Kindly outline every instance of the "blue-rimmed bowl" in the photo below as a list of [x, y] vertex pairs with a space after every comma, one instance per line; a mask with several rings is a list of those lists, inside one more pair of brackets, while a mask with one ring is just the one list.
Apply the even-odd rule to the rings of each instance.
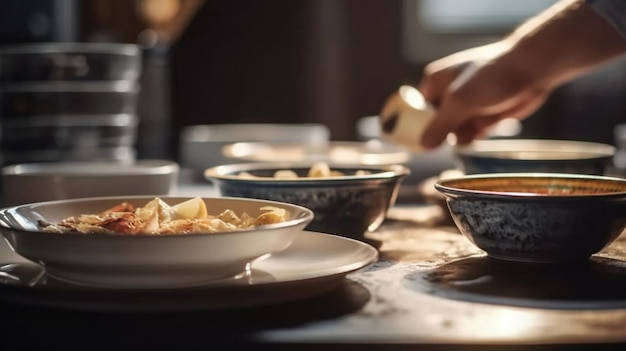
[[469, 144], [456, 146], [453, 152], [459, 168], [467, 174], [494, 173], [534, 172], [603, 175], [612, 164], [616, 149], [613, 145], [583, 141], [568, 140], [514, 139], [487, 139], [485, 140], [476, 140]]

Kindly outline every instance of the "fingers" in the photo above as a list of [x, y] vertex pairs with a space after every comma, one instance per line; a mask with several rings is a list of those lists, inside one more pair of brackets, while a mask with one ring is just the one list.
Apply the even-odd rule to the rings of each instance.
[[545, 92], [519, 101], [515, 105], [504, 111], [490, 115], [478, 112], [472, 112], [472, 107], [467, 103], [464, 111], [462, 104], [454, 102], [458, 100], [447, 100], [443, 105], [429, 127], [425, 131], [421, 141], [423, 146], [430, 149], [435, 148], [441, 144], [447, 137], [451, 133], [455, 134], [456, 138], [458, 144], [467, 144], [473, 140], [485, 137], [490, 129], [495, 126], [498, 122], [506, 118], [524, 119], [537, 110], [547, 99], [548, 93]]
[[436, 63], [429, 64], [424, 70], [424, 74], [421, 81], [416, 88], [422, 93], [426, 100], [435, 106], [439, 105], [442, 97], [450, 85], [456, 78], [459, 73], [458, 68], [450, 67], [447, 69], [438, 69]]
[[455, 131], [457, 138], [457, 142], [462, 144], [470, 142], [475, 139], [480, 139], [486, 137], [491, 130], [503, 119], [512, 118], [520, 120], [524, 119], [534, 112], [544, 103], [547, 98], [547, 93], [537, 95], [533, 95], [527, 98], [521, 100], [515, 105], [509, 109], [498, 114], [486, 116], [485, 115], [470, 119], [466, 125], [461, 126], [459, 130]]
[[507, 70], [507, 66], [496, 60], [456, 60], [449, 57], [432, 63], [425, 68], [423, 77], [418, 88], [427, 100], [437, 107], [438, 111], [422, 135], [421, 144], [425, 149], [433, 149], [441, 145], [450, 133], [455, 133], [458, 143], [466, 143], [486, 135], [488, 130], [499, 121], [508, 117], [519, 119], [525, 118], [538, 109], [545, 101], [549, 93], [550, 86], [533, 86], [530, 81], [523, 79]]
[[445, 139], [450, 131], [457, 129], [456, 121], [462, 121], [453, 117], [458, 115], [455, 111], [457, 110], [455, 101], [446, 97], [445, 103], [442, 102], [449, 89], [450, 85], [457, 79], [458, 73], [454, 70], [443, 70], [432, 73], [427, 73], [418, 87], [427, 101], [439, 108], [435, 116], [422, 135], [421, 143], [424, 148], [431, 149], [438, 147]]
[[[463, 130], [463, 122], [467, 119], [462, 116], [463, 111], [462, 106], [457, 107], [457, 103], [452, 100], [446, 100], [446, 103], [442, 104], [436, 115], [424, 132], [421, 139], [422, 146], [427, 149], [432, 149], [438, 147], [446, 139], [448, 134], [454, 131]], [[471, 130], [466, 133], [472, 134]]]
[[[436, 116], [425, 130], [421, 139], [421, 143], [424, 148], [431, 149], [438, 147], [447, 137], [451, 132], [457, 136], [457, 143], [464, 144], [485, 136], [490, 128], [504, 118], [513, 118], [521, 120], [529, 116], [544, 104], [550, 93], [549, 89], [543, 90], [527, 90], [521, 89], [520, 92], [498, 96], [496, 90], [491, 90], [491, 94], [485, 89], [480, 90], [475, 85], [466, 85], [458, 89], [451, 89], [444, 94]], [[452, 84], [462, 83], [461, 75]], [[500, 88], [500, 92], [505, 90]]]
[[478, 118], [470, 119], [454, 132], [457, 138], [457, 144], [466, 144], [476, 139], [481, 139], [487, 136], [489, 130], [494, 126], [500, 121], [507, 117], [499, 115], [492, 116], [483, 116]]
[[525, 99], [511, 108], [500, 114], [506, 118], [515, 118], [521, 120], [529, 116], [540, 108], [545, 102], [549, 94], [548, 92], [538, 92], [537, 94]]

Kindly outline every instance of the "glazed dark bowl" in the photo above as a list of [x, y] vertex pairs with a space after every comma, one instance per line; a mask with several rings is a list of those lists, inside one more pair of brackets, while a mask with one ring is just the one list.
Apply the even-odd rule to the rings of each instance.
[[565, 140], [513, 139], [488, 139], [486, 140], [478, 140], [466, 145], [461, 145], [454, 148], [454, 155], [459, 168], [467, 174], [531, 172], [603, 175], [612, 164], [616, 150], [614, 146], [607, 144], [581, 141]]
[[601, 176], [548, 173], [501, 173], [495, 174], [469, 175], [437, 181], [435, 188], [445, 196], [449, 211], [460, 232], [479, 248], [494, 258], [517, 261], [543, 263], [559, 263], [584, 260], [603, 249], [615, 240], [626, 227], [626, 179]]
[[[390, 206], [395, 203], [401, 182], [409, 173], [409, 169], [401, 165], [374, 166], [329, 164], [330, 168], [342, 172], [346, 176], [335, 176], [320, 178], [305, 177], [314, 162], [291, 162], [283, 163], [261, 162], [250, 163], [228, 164], [210, 168], [205, 171], [205, 178], [215, 184], [222, 196], [254, 198], [284, 202], [300, 205], [311, 209], [314, 213], [314, 218], [306, 230], [338, 235], [364, 241], [364, 233], [377, 229], [382, 223]], [[288, 169], [297, 172], [299, 179], [280, 179], [272, 177], [275, 171]], [[239, 175], [242, 171], [256, 176], [256, 178], [246, 178]], [[355, 175], [356, 170], [366, 170], [371, 173], [367, 175]]]

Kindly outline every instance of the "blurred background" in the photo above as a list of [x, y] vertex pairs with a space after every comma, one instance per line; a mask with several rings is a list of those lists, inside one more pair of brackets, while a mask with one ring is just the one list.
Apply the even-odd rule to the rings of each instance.
[[[230, 123], [318, 123], [328, 126], [331, 140], [357, 140], [364, 137], [355, 126], [362, 117], [376, 115], [386, 98], [402, 84], [417, 84], [422, 68], [430, 61], [458, 50], [492, 41], [507, 33], [524, 19], [555, 2], [547, 0], [385, 0], [236, 0], [222, 1], [200, 0], [2, 0], [0, 4], [0, 44], [4, 49], [27, 43], [59, 43], [76, 42], [134, 44], [139, 46], [141, 64], [136, 84], [115, 85], [115, 92], [137, 89], [126, 110], [109, 113], [118, 116], [116, 122], [101, 119], [98, 130], [111, 125], [120, 126], [119, 115], [126, 115], [130, 127], [113, 133], [128, 146], [129, 134], [134, 154], [130, 157], [180, 159], [180, 134], [187, 126]], [[540, 111], [522, 123], [521, 137], [572, 139], [616, 143], [615, 126], [625, 120], [626, 64], [620, 61], [560, 88]], [[51, 91], [51, 85], [37, 87], [4, 82], [2, 100], [11, 102], [13, 92]], [[2, 108], [3, 140], [18, 133], [15, 110]], [[21, 145], [9, 145], [3, 150], [5, 163], [24, 161], [23, 153], [12, 159], [5, 155]], [[75, 117], [56, 117], [54, 123], [77, 124]], [[57, 111], [38, 111], [38, 115], [67, 115]]]

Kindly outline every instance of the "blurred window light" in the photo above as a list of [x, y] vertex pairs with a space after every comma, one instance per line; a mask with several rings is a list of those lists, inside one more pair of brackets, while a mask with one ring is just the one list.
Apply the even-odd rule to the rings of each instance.
[[510, 137], [515, 137], [522, 133], [523, 126], [520, 120], [513, 118], [505, 118], [494, 125], [492, 129], [489, 129], [488, 136], [493, 138]]
[[464, 0], [420, 0], [417, 9], [417, 16], [425, 29], [437, 32], [460, 32], [494, 30], [509, 30], [553, 4], [557, 0], [474, 0], [470, 1]]
[[552, 5], [559, 0], [403, 0], [403, 18], [402, 47], [403, 53], [407, 60], [420, 64], [434, 60], [457, 51], [495, 41], [507, 34], [526, 20]]

